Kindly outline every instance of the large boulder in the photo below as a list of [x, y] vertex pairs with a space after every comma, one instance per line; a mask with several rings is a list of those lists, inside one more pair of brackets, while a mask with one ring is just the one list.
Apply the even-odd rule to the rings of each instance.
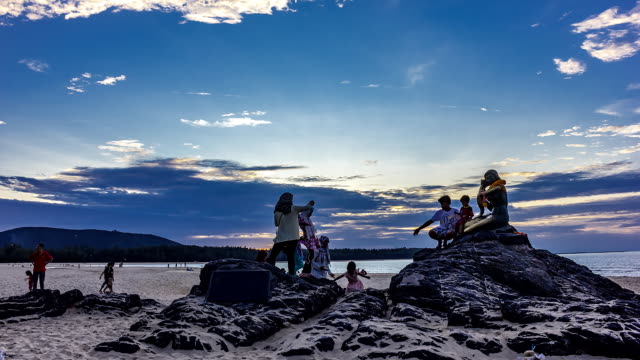
[[417, 314], [413, 318], [419, 318], [419, 311], [443, 314], [446, 325], [442, 330], [431, 329], [431, 333], [446, 332], [458, 326], [485, 330], [465, 332], [470, 341], [459, 333], [451, 333], [459, 343], [487, 354], [499, 350], [500, 341], [493, 339], [478, 339], [479, 334], [493, 329], [500, 330], [507, 346], [518, 353], [535, 345], [537, 350], [548, 355], [586, 354], [640, 359], [640, 297], [634, 293], [568, 259], [543, 250], [533, 249], [521, 235], [513, 236], [476, 233], [455, 243], [446, 250], [425, 249], [414, 256], [414, 261], [392, 278], [389, 294], [394, 304], [392, 314], [406, 313], [408, 309]]
[[[161, 347], [171, 346], [175, 349], [187, 349], [207, 351], [227, 351], [231, 348], [249, 346], [274, 334], [291, 324], [298, 324], [317, 314], [331, 305], [343, 294], [343, 290], [334, 282], [322, 279], [292, 277], [273, 265], [250, 261], [233, 259], [226, 259], [208, 263], [201, 269], [200, 282], [191, 291], [191, 295], [177, 300], [158, 313], [141, 319], [132, 325], [130, 330], [139, 333], [138, 337], [143, 342]], [[213, 303], [205, 301], [203, 296], [207, 293], [211, 272], [218, 270], [259, 270], [270, 271], [272, 282], [272, 298], [264, 303]]]

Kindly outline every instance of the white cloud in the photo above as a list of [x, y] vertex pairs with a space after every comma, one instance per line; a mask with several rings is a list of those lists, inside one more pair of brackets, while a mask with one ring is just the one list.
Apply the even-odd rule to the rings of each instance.
[[530, 27], [535, 28], [539, 26], [541, 24], [539, 23], [533, 23], [535, 24], [531, 24]]
[[138, 140], [132, 139], [128, 139], [126, 140], [116, 140], [107, 142], [105, 145], [98, 146], [98, 149], [106, 151], [105, 155], [110, 155], [115, 156], [115, 161], [120, 162], [128, 162], [135, 159], [153, 154], [154, 152], [152, 148], [145, 148], [144, 144]]
[[200, 145], [196, 145], [192, 143], [185, 143], [182, 145], [190, 147], [193, 149], [199, 149], [200, 147]]
[[364, 163], [364, 165], [369, 166], [373, 166], [378, 164], [378, 160], [365, 160]]
[[0, 125], [6, 125], [7, 123], [3, 121], [0, 121]]
[[82, 77], [87, 78], [91, 78], [92, 76], [92, 74], [87, 72], [88, 73], [84, 73], [83, 72]]
[[568, 147], [577, 148], [583, 148], [587, 146], [588, 145], [582, 144], [567, 144], [564, 146]]
[[86, 91], [82, 88], [73, 86], [68, 86], [67, 89], [73, 92], [78, 93], [83, 93]]
[[[246, 116], [253, 115], [257, 116], [261, 116], [266, 114], [266, 112], [258, 110], [259, 111], [248, 112], [250, 111], [244, 111], [239, 115]], [[227, 114], [223, 115], [224, 116]]]
[[635, 137], [634, 135], [640, 134], [640, 123], [635, 124], [621, 126], [606, 125], [589, 129], [589, 132], [594, 133], [603, 133], [610, 134], [614, 136], [620, 135], [622, 136]]
[[228, 117], [233, 116], [236, 114], [234, 113], [227, 113], [220, 116], [224, 117]]
[[544, 145], [544, 142], [537, 142], [530, 144], [533, 146], [537, 146]]
[[196, 95], [207, 96], [212, 95], [211, 93], [205, 92], [187, 92], [187, 94]]
[[551, 130], [547, 130], [547, 131], [537, 134], [538, 137], [545, 137], [552, 136], [556, 135], [556, 132]]
[[584, 132], [578, 131], [582, 127], [578, 126], [573, 126], [573, 127], [566, 129], [564, 129], [562, 135], [560, 136], [584, 136], [585, 134]]
[[362, 87], [371, 88], [379, 88], [380, 86], [380, 84], [369, 84]]
[[536, 75], [540, 75], [544, 72], [541, 71], [538, 71], [537, 70]]
[[[30, 70], [37, 72], [44, 72], [49, 68], [48, 64], [42, 61], [33, 59], [22, 59], [18, 61], [18, 63], [26, 65]], [[3, 5], [0, 5], [0, 10], [2, 6]]]
[[484, 112], [488, 111], [488, 109], [484, 107], [481, 107], [480, 110]]
[[110, 85], [115, 85], [115, 83], [119, 81], [123, 81], [127, 78], [126, 77], [125, 75], [119, 75], [121, 76], [116, 76], [114, 77], [108, 76], [104, 79], [100, 81], [96, 81], [97, 84], [112, 86]]
[[618, 7], [612, 7], [597, 15], [592, 16], [585, 20], [577, 23], [572, 24], [574, 33], [586, 33], [586, 38], [581, 47], [592, 56], [606, 62], [618, 61], [628, 57], [634, 56], [640, 49], [640, 34], [637, 30], [640, 25], [640, 0], [635, 7], [626, 12], [620, 13]]
[[351, 81], [349, 80], [344, 80], [339, 83], [345, 85], [351, 84]]
[[241, 22], [244, 14], [272, 14], [273, 10], [280, 11], [286, 11], [290, 10], [288, 6], [290, 0], [221, 0], [213, 1], [191, 0], [132, 0], [128, 1], [116, 0], [79, 0], [71, 1], [49, 0], [30, 1], [18, 0], [3, 0], [0, 4], [0, 16], [11, 17], [23, 17], [33, 21], [48, 18], [62, 16], [66, 19], [83, 18], [104, 12], [116, 12], [125, 10], [132, 11], [157, 11], [182, 13], [184, 20], [214, 24], [223, 23], [236, 24]]
[[640, 83], [630, 83], [626, 88], [626, 90], [640, 90]]
[[180, 119], [181, 122], [195, 127], [210, 127], [227, 128], [231, 128], [241, 126], [248, 126], [255, 127], [260, 125], [264, 125], [271, 124], [271, 121], [262, 120], [258, 120], [247, 117], [241, 118], [227, 118], [221, 121], [210, 122], [202, 119], [196, 120]]
[[554, 58], [553, 61], [556, 65], [558, 71], [564, 74], [571, 75], [580, 75], [586, 71], [586, 64], [585, 64], [578, 60], [573, 58], [569, 58], [568, 60], [564, 61], [558, 58]]
[[415, 85], [418, 82], [424, 80], [426, 70], [434, 63], [422, 63], [424, 64], [419, 64], [412, 66], [410, 66], [407, 70], [406, 76], [408, 81], [411, 86]]

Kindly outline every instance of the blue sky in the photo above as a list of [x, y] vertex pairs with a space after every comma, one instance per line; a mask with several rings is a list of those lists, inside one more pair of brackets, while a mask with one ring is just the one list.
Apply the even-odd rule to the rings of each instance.
[[273, 235], [271, 208], [281, 191], [293, 190], [299, 203], [315, 197], [319, 230], [335, 240], [335, 247], [388, 247], [433, 245], [424, 237], [413, 238], [409, 231], [430, 216], [439, 195], [475, 194], [477, 181], [487, 168], [497, 168], [508, 181], [514, 224], [531, 235], [535, 245], [557, 251], [619, 250], [638, 249], [637, 234], [640, 229], [640, 188], [637, 184], [640, 139], [640, 1], [551, 1], [471, 3], [460, 1], [347, 1], [225, 0], [202, 5], [194, 1], [131, 1], [124, 7], [116, 1], [68, 1], [29, 3], [11, 0], [0, 3], [0, 209], [0, 230], [21, 226], [52, 226], [149, 232], [190, 244], [268, 246]]

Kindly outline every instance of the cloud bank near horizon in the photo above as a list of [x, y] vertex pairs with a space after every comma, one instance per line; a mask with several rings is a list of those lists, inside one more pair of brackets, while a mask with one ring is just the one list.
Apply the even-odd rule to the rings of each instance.
[[[13, 194], [15, 199], [3, 194], [0, 207], [6, 216], [0, 221], [0, 226], [5, 229], [23, 226], [46, 226], [72, 228], [97, 228], [157, 234], [183, 243], [215, 246], [234, 245], [257, 247], [269, 247], [274, 231], [271, 207], [283, 191], [295, 193], [295, 203], [302, 203], [314, 199], [317, 203], [315, 219], [319, 232], [335, 240], [333, 247], [367, 248], [420, 247], [433, 244], [425, 237], [412, 237], [411, 230], [429, 218], [437, 208], [436, 198], [448, 192], [455, 199], [462, 194], [473, 194], [478, 186], [473, 181], [447, 185], [432, 185], [383, 191], [353, 191], [327, 187], [307, 187], [289, 184], [276, 184], [265, 181], [255, 174], [264, 171], [282, 171], [297, 167], [284, 165], [248, 166], [232, 161], [169, 158], [141, 161], [122, 168], [76, 168], [46, 179], [0, 176], [0, 190]], [[636, 180], [640, 174], [637, 170], [614, 172], [625, 168], [622, 162], [582, 171], [542, 174], [524, 181], [508, 184], [511, 206], [512, 222], [522, 231], [529, 233], [535, 246], [559, 252], [578, 251], [628, 250], [637, 248], [635, 237], [640, 227], [640, 194], [637, 190]]]

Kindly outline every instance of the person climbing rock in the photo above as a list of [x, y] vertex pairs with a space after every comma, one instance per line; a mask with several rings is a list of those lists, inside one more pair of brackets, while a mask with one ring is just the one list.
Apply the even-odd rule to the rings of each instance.
[[431, 218], [419, 227], [415, 229], [413, 235], [417, 236], [421, 230], [436, 222], [439, 222], [439, 226], [431, 229], [428, 233], [430, 237], [438, 242], [437, 249], [441, 249], [443, 246], [447, 248], [447, 241], [453, 239], [456, 235], [456, 225], [460, 217], [458, 210], [451, 207], [451, 198], [447, 195], [441, 197], [438, 201], [442, 208], [436, 212]]

